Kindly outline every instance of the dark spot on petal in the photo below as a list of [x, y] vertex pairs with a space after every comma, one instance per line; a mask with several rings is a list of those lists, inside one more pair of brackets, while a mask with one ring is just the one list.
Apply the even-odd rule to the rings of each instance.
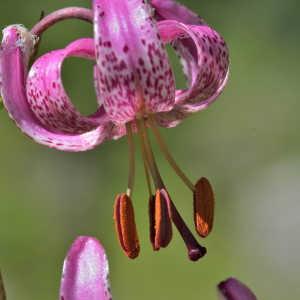
[[123, 48], [123, 52], [126, 53], [127, 53], [129, 49], [126, 43]]

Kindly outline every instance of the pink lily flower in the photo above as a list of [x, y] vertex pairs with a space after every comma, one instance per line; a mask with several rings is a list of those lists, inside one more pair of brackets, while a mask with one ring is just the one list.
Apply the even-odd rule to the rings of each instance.
[[[139, 255], [140, 248], [134, 218], [133, 206], [131, 201], [134, 179], [134, 150], [132, 133], [137, 131], [143, 157], [149, 193], [150, 238], [153, 249], [157, 250], [168, 245], [172, 237], [172, 221], [174, 222], [187, 247], [189, 259], [196, 261], [206, 253], [206, 249], [200, 246], [180, 216], [165, 187], [155, 162], [147, 131], [149, 125], [162, 151], [173, 168], [192, 192], [194, 199], [194, 217], [196, 230], [199, 236], [205, 237], [212, 231], [214, 212], [214, 196], [209, 181], [203, 177], [194, 185], [180, 169], [170, 154], [160, 134], [159, 127], [173, 127], [193, 113], [205, 108], [217, 98], [225, 87], [228, 76], [229, 55], [227, 47], [221, 36], [189, 9], [170, 0], [153, 0], [148, 4], [143, 0], [117, 1], [93, 0], [93, 12], [78, 8], [67, 8], [49, 15], [35, 26], [30, 32], [20, 25], [9, 26], [3, 32], [0, 59], [0, 90], [6, 110], [19, 128], [33, 140], [49, 147], [66, 151], [82, 151], [92, 149], [106, 140], [116, 139], [127, 133], [129, 152], [129, 175], [127, 192], [119, 195], [115, 205], [115, 215], [116, 227], [120, 245], [128, 257], [135, 258]], [[61, 67], [65, 57], [77, 56], [95, 60], [94, 75], [94, 82], [99, 108], [95, 113], [87, 117], [80, 114], [70, 101], [63, 87], [61, 76]], [[64, 49], [53, 51], [39, 58], [27, 73], [28, 61], [41, 33], [58, 21], [73, 17], [80, 18], [94, 23], [94, 39], [87, 38], [74, 41]], [[171, 43], [178, 53], [186, 76], [187, 90], [176, 90], [172, 70], [164, 44]], [[155, 193], [152, 192], [149, 169], [155, 186]]]
[[[64, 263], [61, 283], [59, 300], [113, 300], [110, 289], [107, 257], [104, 249], [97, 239], [89, 237], [78, 237], [72, 245], [69, 250]], [[218, 297], [219, 300], [256, 300], [256, 298], [249, 288], [240, 282], [235, 278], [230, 278], [225, 281], [220, 283], [217, 287]]]

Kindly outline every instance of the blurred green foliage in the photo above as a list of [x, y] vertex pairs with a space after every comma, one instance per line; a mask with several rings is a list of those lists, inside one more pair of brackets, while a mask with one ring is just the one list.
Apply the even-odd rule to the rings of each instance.
[[[182, 2], [206, 20], [227, 42], [230, 53], [230, 74], [227, 87], [217, 101], [208, 108], [195, 114], [173, 129], [161, 129], [165, 141], [175, 159], [190, 179], [195, 182], [203, 175], [212, 182], [216, 199], [216, 212], [214, 230], [208, 238], [199, 242], [209, 249], [207, 255], [196, 263], [188, 261], [186, 248], [175, 228], [172, 242], [167, 248], [154, 253], [149, 242], [147, 187], [136, 135], [136, 178], [133, 200], [142, 254], [134, 261], [129, 260], [120, 249], [114, 229], [113, 208], [115, 197], [126, 190], [128, 170], [127, 138], [106, 142], [93, 150], [81, 153], [70, 153], [54, 150], [33, 142], [16, 127], [3, 109], [0, 115], [1, 140], [0, 153], [1, 161], [0, 184], [0, 265], [8, 300], [57, 299], [63, 261], [69, 247], [78, 235], [87, 235], [97, 237], [105, 248], [109, 259], [112, 291], [115, 299], [216, 299], [215, 285], [230, 276], [235, 276], [248, 285], [261, 300], [298, 299], [299, 290], [300, 204], [300, 163], [299, 118], [300, 104], [298, 91], [299, 81], [299, 16], [300, 2], [295, 0], [211, 1], [197, 1], [187, 0]], [[93, 62], [77, 58], [68, 58], [64, 63], [62, 76], [66, 91], [76, 107], [85, 115], [93, 113], [97, 107], [92, 74]], [[92, 1], [76, 0], [27, 0], [0, 0], [0, 22], [2, 27], [16, 23], [32, 28], [38, 20], [43, 8], [46, 14], [69, 5], [91, 8]], [[93, 36], [92, 25], [82, 21], [68, 20], [55, 25], [44, 34], [39, 52], [40, 56], [52, 50], [63, 48], [75, 39]], [[192, 195], [168, 165], [152, 138], [157, 163], [169, 192], [183, 217], [194, 232], [192, 216]], [[178, 88], [184, 88], [183, 77], [174, 53], [169, 48]]]

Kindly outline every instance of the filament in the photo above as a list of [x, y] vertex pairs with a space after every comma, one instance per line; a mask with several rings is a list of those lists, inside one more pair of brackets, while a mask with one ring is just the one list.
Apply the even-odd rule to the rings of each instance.
[[154, 116], [155, 115], [148, 115], [148, 120], [154, 136], [159, 146], [165, 157], [171, 166], [178, 175], [193, 193], [195, 190], [195, 188], [194, 184], [190, 181], [179, 167], [171, 155], [165, 144], [159, 129], [158, 125]]
[[129, 162], [129, 173], [127, 190], [127, 194], [131, 199], [132, 195], [134, 182], [135, 170], [135, 162], [134, 145], [132, 129], [131, 122], [128, 122], [124, 125], [126, 125], [127, 138], [128, 142]]

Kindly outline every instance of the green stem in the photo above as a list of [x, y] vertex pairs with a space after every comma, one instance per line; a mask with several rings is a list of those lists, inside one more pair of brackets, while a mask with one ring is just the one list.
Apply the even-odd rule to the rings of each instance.
[[6, 300], [5, 292], [3, 282], [1, 275], [1, 272], [0, 275], [0, 300]]
[[1, 111], [4, 107], [4, 106], [1, 96], [0, 97], [0, 109]]

